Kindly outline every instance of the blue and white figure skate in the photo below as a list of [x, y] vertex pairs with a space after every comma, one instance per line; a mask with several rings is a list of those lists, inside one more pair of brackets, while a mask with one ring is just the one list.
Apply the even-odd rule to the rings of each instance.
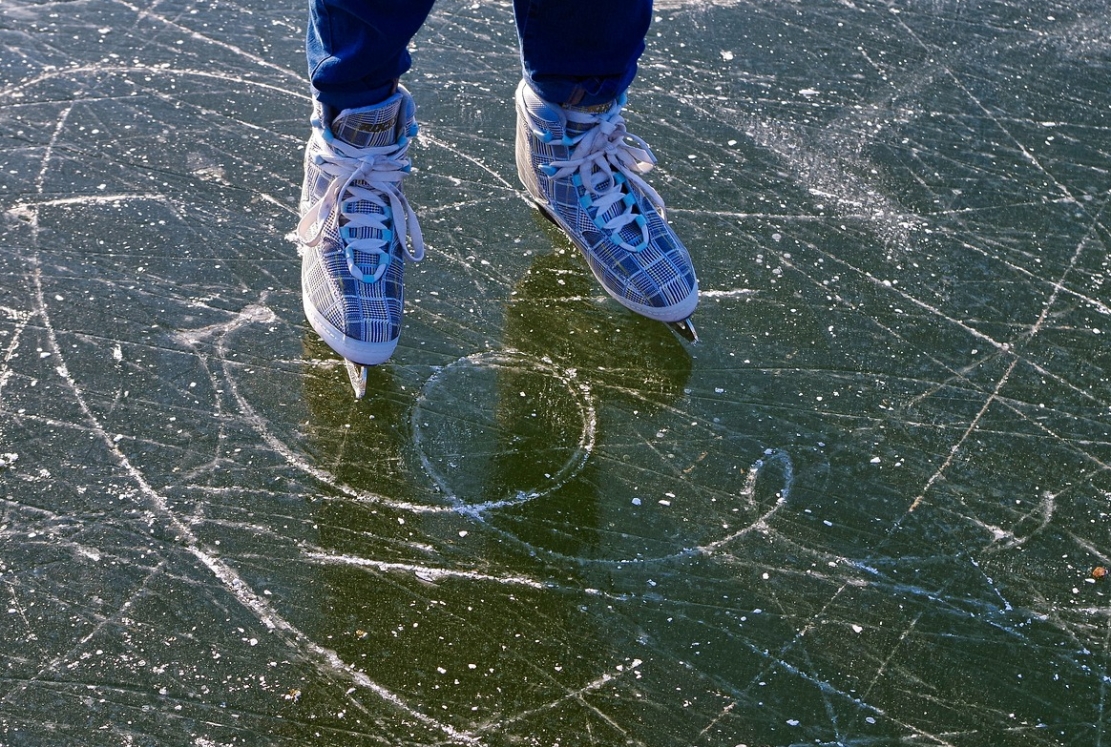
[[402, 324], [404, 268], [406, 261], [419, 261], [424, 255], [423, 237], [415, 214], [402, 192], [401, 183], [411, 168], [407, 148], [417, 132], [415, 105], [407, 90], [400, 89], [383, 103], [368, 107], [344, 110], [332, 117], [320, 103], [314, 104], [313, 131], [306, 147], [298, 236], [302, 257], [302, 288], [304, 312], [311, 326], [329, 346], [345, 359], [356, 397], [365, 395], [367, 366], [381, 364], [390, 358], [397, 346]]
[[516, 158], [519, 177], [534, 201], [551, 220], [563, 229], [584, 255], [592, 272], [610, 296], [639, 315], [670, 324], [689, 339], [698, 340], [689, 319], [698, 304], [698, 281], [688, 252], [664, 218], [664, 201], [643, 177], [656, 163], [645, 141], [627, 132], [621, 112], [625, 96], [599, 107], [563, 107], [544, 101], [522, 80], [516, 92], [517, 123]]

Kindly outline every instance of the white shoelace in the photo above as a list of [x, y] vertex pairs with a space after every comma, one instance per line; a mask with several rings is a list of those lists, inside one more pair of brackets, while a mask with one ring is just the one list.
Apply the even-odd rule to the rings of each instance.
[[[423, 238], [416, 215], [399, 187], [408, 170], [410, 162], [406, 155], [408, 144], [366, 148], [352, 146], [333, 139], [330, 143], [317, 130], [313, 135], [319, 150], [315, 157], [317, 166], [332, 178], [325, 192], [306, 212], [299, 222], [297, 231], [300, 241], [307, 246], [315, 246], [321, 241], [328, 218], [335, 212], [338, 232], [342, 239], [348, 268], [356, 279], [368, 283], [378, 281], [386, 271], [392, 258], [389, 252], [392, 236], [391, 230], [384, 222], [388, 215], [393, 217], [394, 230], [407, 259], [416, 262], [424, 258]], [[347, 212], [347, 203], [367, 200], [382, 209], [383, 213]], [[355, 261], [355, 251], [377, 256], [377, 264], [372, 272], [365, 272]], [[346, 233], [359, 228], [370, 228], [382, 233], [382, 238], [350, 238]], [[340, 214], [347, 220], [339, 225]]]
[[[610, 231], [618, 244], [629, 251], [638, 252], [645, 248], [650, 240], [645, 219], [634, 210], [635, 200], [626, 198], [625, 181], [630, 182], [642, 191], [663, 215], [664, 205], [662, 198], [641, 176], [652, 170], [657, 161], [645, 141], [627, 131], [624, 120], [618, 112], [598, 115], [567, 110], [566, 117], [577, 124], [594, 125], [585, 132], [566, 141], [573, 147], [569, 159], [562, 161], [553, 161], [548, 165], [555, 170], [551, 175], [555, 178], [564, 178], [577, 173], [582, 184], [592, 196], [592, 204], [597, 207], [596, 217], [604, 216], [616, 202], [625, 201], [625, 209], [603, 224], [597, 224], [599, 228]], [[620, 238], [620, 231], [631, 223], [638, 223], [642, 236], [642, 242], [634, 247]], [[608, 187], [601, 191], [600, 186], [609, 183]]]

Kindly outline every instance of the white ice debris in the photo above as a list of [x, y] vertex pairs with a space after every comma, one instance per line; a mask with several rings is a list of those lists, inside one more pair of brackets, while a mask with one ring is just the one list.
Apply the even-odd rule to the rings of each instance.
[[97, 549], [88, 547], [79, 544], [75, 546], [76, 551], [81, 555], [95, 562], [101, 561], [101, 554]]

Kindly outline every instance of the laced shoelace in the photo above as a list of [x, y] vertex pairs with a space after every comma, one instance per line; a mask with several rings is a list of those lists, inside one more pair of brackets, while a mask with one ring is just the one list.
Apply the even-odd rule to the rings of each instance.
[[[416, 262], [424, 258], [423, 238], [416, 215], [399, 186], [411, 167], [407, 156], [408, 138], [401, 145], [361, 148], [323, 137], [319, 130], [313, 133], [319, 151], [315, 157], [315, 164], [332, 179], [323, 195], [308, 209], [300, 221], [297, 230], [300, 241], [307, 246], [317, 246], [321, 240], [330, 215], [336, 214], [337, 231], [343, 241], [343, 249], [349, 271], [358, 280], [369, 283], [376, 282], [384, 275], [392, 259], [389, 249], [395, 233], [407, 259]], [[356, 261], [356, 251], [376, 257], [374, 270], [362, 268]], [[369, 201], [383, 212], [356, 212], [350, 209], [358, 201]], [[380, 237], [355, 238], [355, 233], [360, 227], [379, 231]], [[394, 230], [385, 223], [393, 217]]]
[[[657, 161], [645, 141], [627, 131], [624, 120], [618, 110], [599, 114], [574, 111], [565, 112], [569, 121], [589, 127], [582, 134], [564, 137], [563, 143], [572, 148], [569, 159], [553, 160], [541, 170], [555, 178], [571, 177], [575, 186], [584, 186], [587, 192], [580, 201], [584, 208], [593, 206], [597, 209], [592, 218], [600, 229], [610, 232], [616, 242], [629, 252], [641, 252], [650, 242], [647, 221], [639, 209], [636, 198], [629, 188], [629, 182], [643, 192], [662, 215], [664, 211], [663, 198], [640, 176], [649, 172]], [[630, 244], [620, 236], [626, 226], [636, 223], [642, 237], [638, 244]], [[600, 221], [612, 207], [619, 202], [624, 202], [624, 209], [606, 221]], [[542, 137], [552, 138], [550, 133], [537, 133]]]

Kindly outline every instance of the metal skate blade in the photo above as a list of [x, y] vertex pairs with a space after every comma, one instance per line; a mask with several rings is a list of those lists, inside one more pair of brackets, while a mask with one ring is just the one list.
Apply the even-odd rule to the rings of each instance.
[[542, 216], [554, 225], [560, 228], [562, 228], [550, 211], [546, 205], [535, 201], [534, 204]]
[[690, 318], [679, 322], [668, 323], [668, 326], [680, 336], [692, 343], [699, 343], [699, 338], [697, 332]]
[[355, 363], [349, 360], [345, 360], [344, 363], [350, 382], [353, 388], [356, 399], [362, 399], [365, 395], [367, 387], [367, 374], [368, 370], [367, 366]]

